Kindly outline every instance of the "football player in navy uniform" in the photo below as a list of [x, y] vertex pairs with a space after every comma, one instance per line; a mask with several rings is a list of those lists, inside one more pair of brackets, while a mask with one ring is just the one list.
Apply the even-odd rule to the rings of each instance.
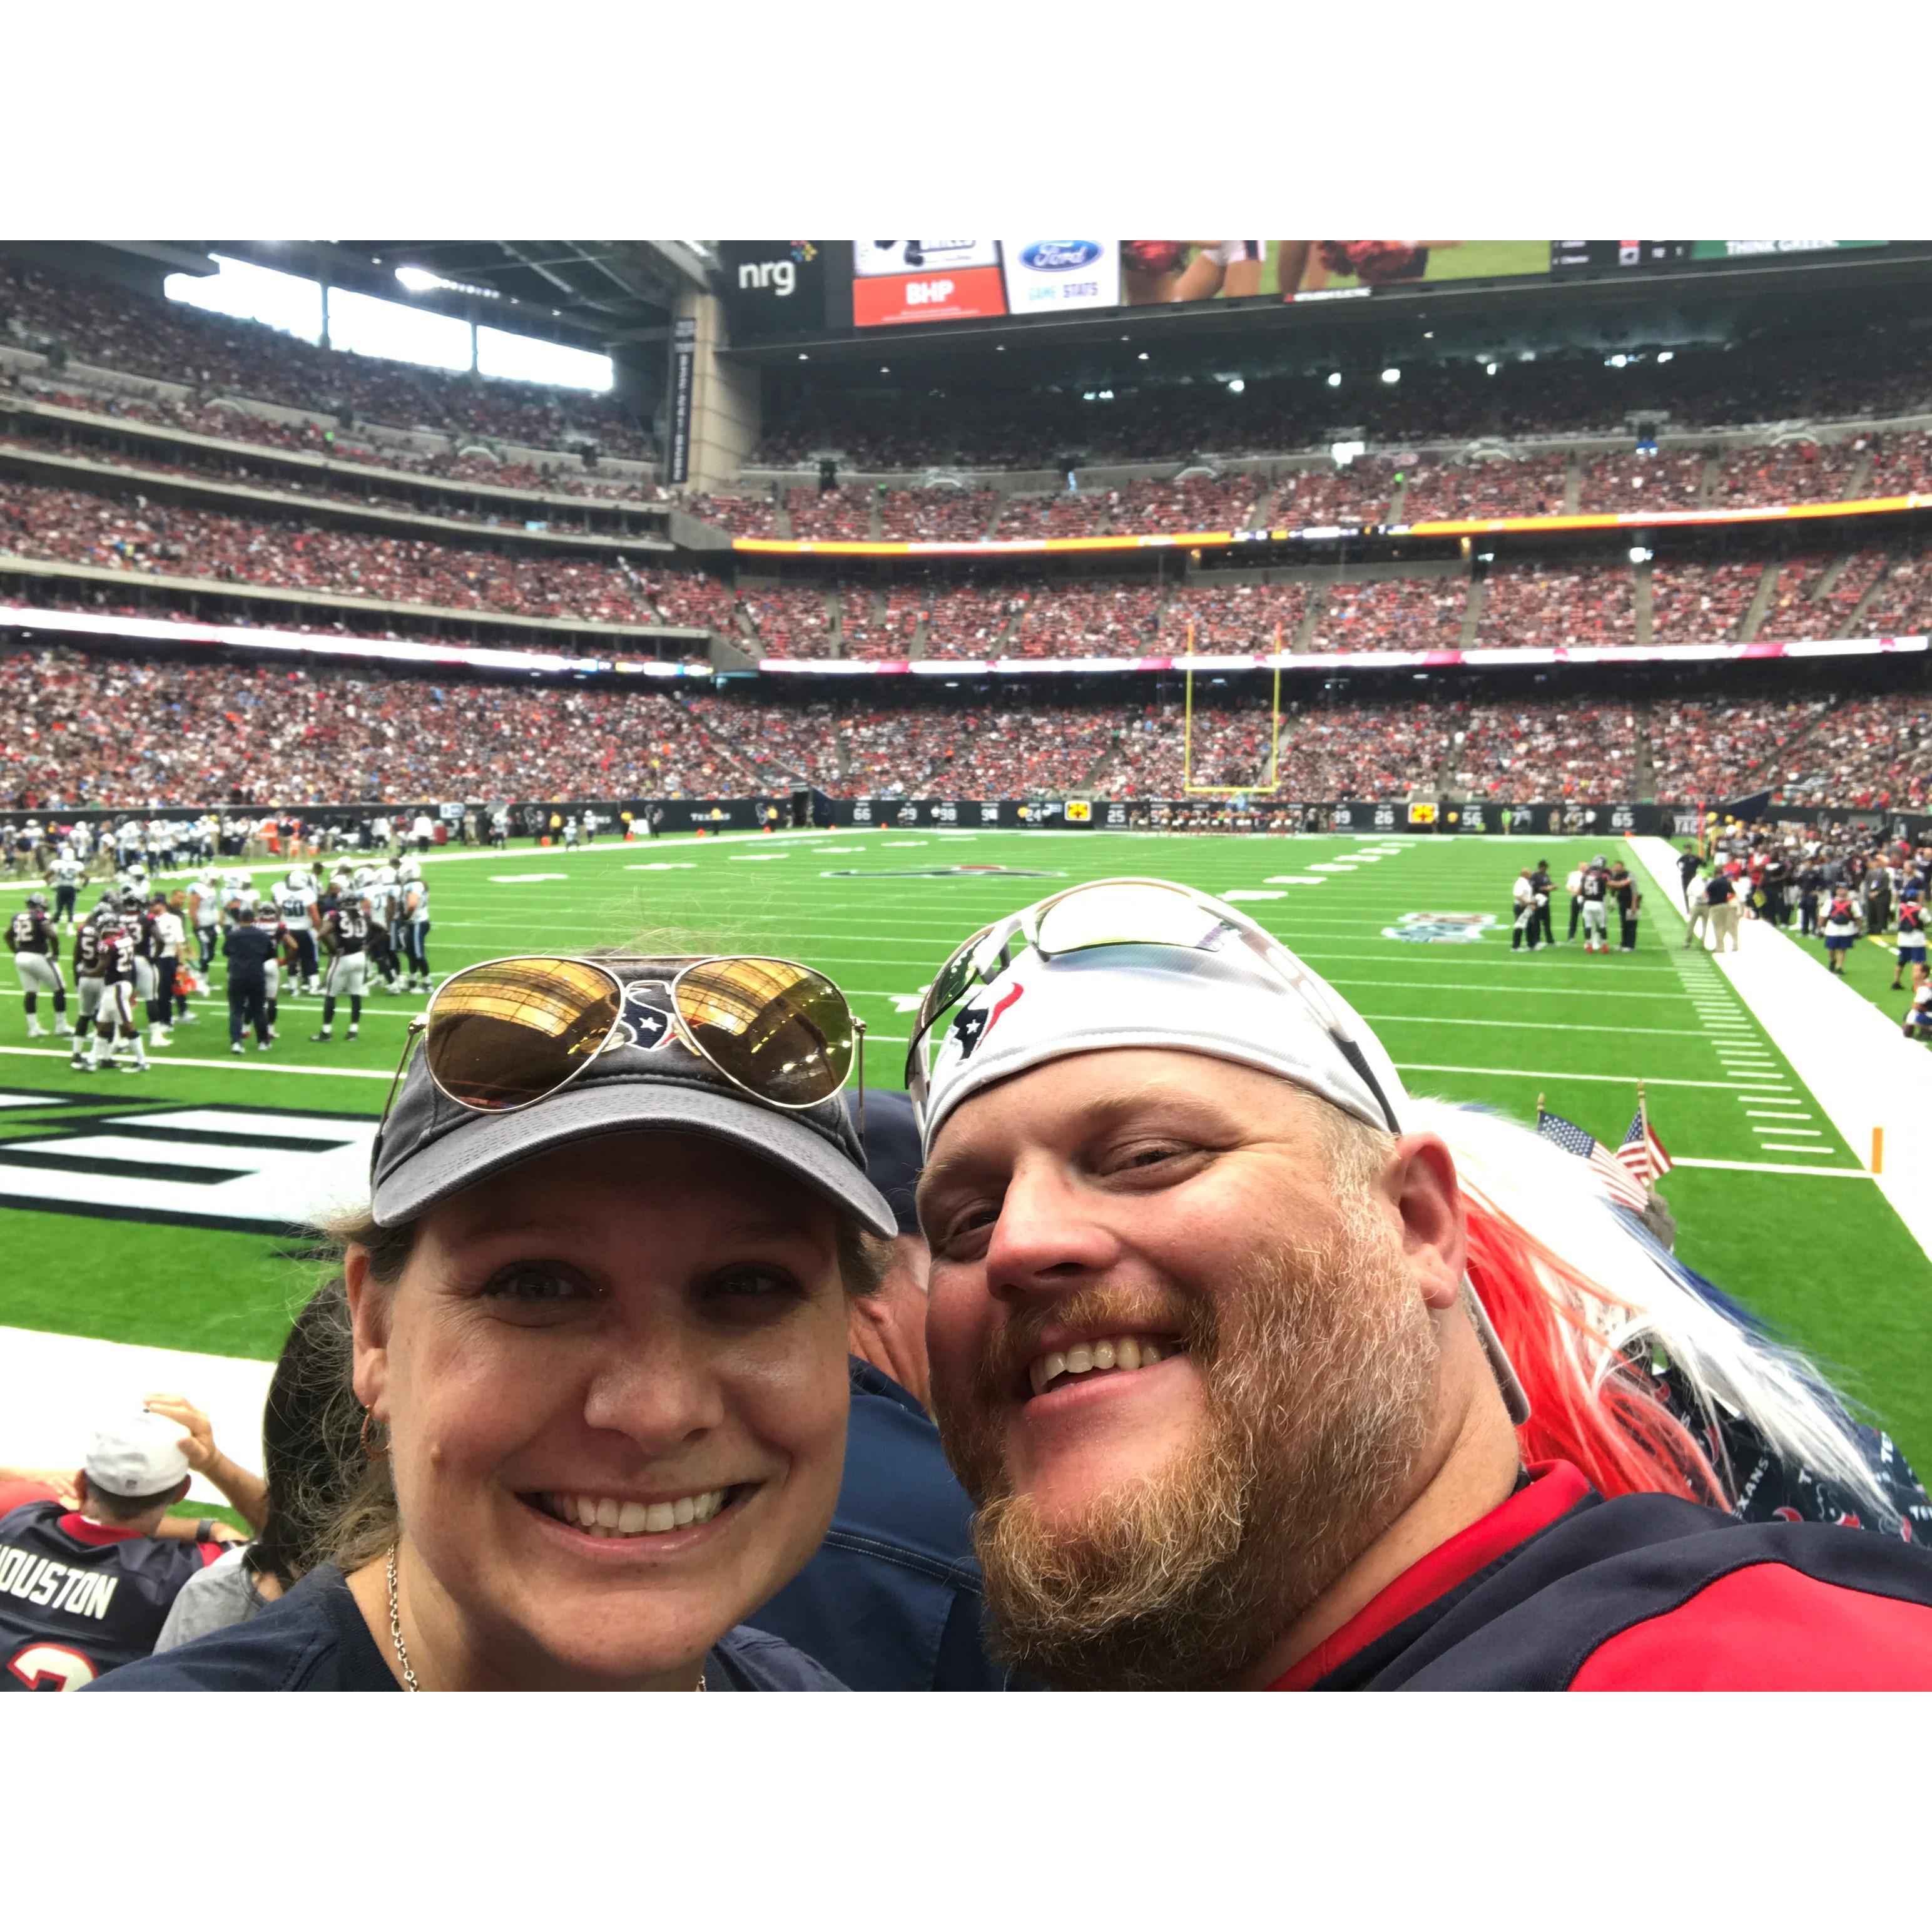
[[47, 1030], [40, 1023], [37, 1011], [38, 995], [44, 992], [52, 995], [55, 1017], [54, 1034], [58, 1036], [73, 1032], [66, 1017], [67, 992], [60, 966], [57, 929], [49, 913], [45, 893], [34, 892], [28, 896], [25, 910], [11, 917], [6, 930], [6, 942], [13, 955], [21, 988], [29, 1039], [45, 1036]]
[[286, 976], [295, 974], [293, 991], [298, 994], [303, 989], [298, 974], [299, 957], [296, 938], [275, 903], [264, 901], [255, 909], [255, 929], [269, 936], [272, 948], [264, 966], [264, 995], [268, 1042], [272, 1042], [277, 1036], [279, 1009], [279, 993]]
[[1609, 884], [1607, 872], [1600, 860], [1594, 860], [1582, 872], [1580, 890], [1582, 904], [1582, 922], [1586, 952], [1608, 952], [1607, 928]]
[[[128, 920], [117, 906], [100, 921], [98, 928], [98, 992], [92, 1043], [86, 1070], [97, 1072], [104, 1064], [142, 1072], [150, 1070], [146, 1044], [136, 1017], [137, 920]], [[123, 1055], [131, 1048], [133, 1066], [127, 1067]]]
[[117, 895], [106, 893], [75, 933], [72, 961], [77, 994], [77, 1014], [70, 1064], [74, 1070], [83, 1070], [86, 1064], [86, 1041], [100, 1014], [104, 988], [106, 952], [105, 927]]
[[323, 915], [322, 940], [331, 956], [324, 983], [322, 1020], [319, 1030], [310, 1036], [313, 1042], [329, 1042], [339, 998], [346, 996], [350, 1004], [346, 1038], [357, 1038], [368, 970], [368, 949], [370, 926], [364, 902], [352, 896], [345, 896]]
[[[0, 1690], [77, 1690], [113, 1670], [150, 1654], [178, 1590], [219, 1556], [230, 1532], [208, 1520], [194, 1526], [193, 1538], [169, 1534], [168, 1509], [187, 1496], [191, 1480], [182, 1422], [145, 1410], [116, 1420], [97, 1433], [74, 1484], [74, 1508], [52, 1490], [0, 1515], [0, 1655], [6, 1660]], [[240, 1472], [230, 1499], [259, 1508], [260, 1483]], [[206, 1418], [169, 1398], [172, 1414], [191, 1413], [206, 1430]], [[208, 1473], [227, 1490], [214, 1467]]]

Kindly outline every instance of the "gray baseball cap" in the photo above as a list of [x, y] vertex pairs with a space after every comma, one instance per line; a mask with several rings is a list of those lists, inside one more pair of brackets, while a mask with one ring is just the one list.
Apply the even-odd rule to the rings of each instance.
[[706, 1136], [741, 1148], [800, 1181], [879, 1236], [892, 1237], [898, 1224], [890, 1205], [867, 1176], [866, 1154], [842, 1094], [804, 1110], [772, 1107], [729, 1082], [707, 1060], [689, 1051], [671, 1027], [669, 980], [686, 960], [628, 958], [601, 960], [626, 986], [624, 1016], [631, 1040], [602, 1054], [557, 1094], [511, 1112], [481, 1113], [448, 1098], [430, 1078], [424, 1054], [415, 1053], [371, 1157], [372, 1215], [378, 1226], [394, 1226], [499, 1172], [554, 1148], [608, 1134], [651, 1130]]

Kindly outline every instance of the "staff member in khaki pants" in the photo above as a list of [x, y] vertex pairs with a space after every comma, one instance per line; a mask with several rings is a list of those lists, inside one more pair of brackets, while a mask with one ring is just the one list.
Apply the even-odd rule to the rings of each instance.
[[1709, 926], [1714, 937], [1714, 951], [1738, 950], [1738, 908], [1735, 883], [1727, 874], [1720, 870], [1713, 874], [1706, 886]]

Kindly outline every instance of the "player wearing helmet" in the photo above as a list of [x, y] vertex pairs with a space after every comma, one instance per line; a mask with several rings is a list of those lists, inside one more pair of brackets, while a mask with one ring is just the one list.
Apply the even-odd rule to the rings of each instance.
[[372, 925], [368, 946], [371, 964], [388, 992], [401, 991], [397, 946], [398, 939], [398, 922], [401, 889], [394, 866], [386, 864], [375, 870], [364, 896]]
[[49, 869], [49, 882], [55, 894], [53, 914], [56, 924], [71, 927], [75, 920], [78, 890], [85, 877], [85, 868], [70, 844], [63, 843]]
[[[123, 916], [118, 900], [105, 898], [88, 927], [83, 928], [76, 944], [77, 969], [82, 977], [81, 1020], [94, 1022], [93, 1040], [88, 1058], [82, 1061], [80, 1036], [76, 1036], [72, 1065], [98, 1072], [104, 1064], [120, 1065], [120, 1054], [130, 1047], [135, 1060], [132, 1070], [146, 1072], [148, 1066], [146, 1045], [135, 1019], [136, 935]], [[92, 1002], [88, 999], [88, 981], [92, 982]]]
[[314, 994], [320, 991], [316, 948], [317, 897], [306, 868], [292, 869], [277, 897], [276, 905], [294, 949], [295, 989]]
[[216, 952], [221, 920], [222, 899], [215, 869], [211, 866], [204, 868], [188, 890], [187, 913], [199, 950], [199, 970], [204, 976], [209, 971]]
[[430, 986], [430, 968], [427, 956], [427, 938], [430, 926], [429, 890], [421, 878], [420, 871], [412, 862], [406, 868], [401, 889], [400, 928], [404, 948], [410, 969], [409, 991], [428, 992]]
[[67, 992], [58, 960], [57, 927], [50, 915], [46, 894], [37, 891], [28, 895], [25, 910], [13, 916], [6, 931], [6, 942], [13, 955], [22, 994], [28, 1038], [45, 1037], [46, 1030], [40, 1024], [37, 1014], [38, 997], [43, 991], [52, 995], [56, 1018], [53, 1034], [62, 1036], [73, 1032], [66, 1018]]

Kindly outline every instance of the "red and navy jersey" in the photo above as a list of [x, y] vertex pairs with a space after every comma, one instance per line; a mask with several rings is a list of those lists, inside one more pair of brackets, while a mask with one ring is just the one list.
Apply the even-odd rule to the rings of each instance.
[[56, 929], [47, 914], [36, 907], [29, 907], [14, 915], [8, 924], [6, 934], [8, 946], [14, 952], [52, 956], [57, 952]]
[[1742, 1522], [1688, 1502], [1652, 1493], [1603, 1499], [1571, 1465], [1556, 1461], [1534, 1466], [1510, 1498], [1414, 1565], [1270, 1688], [1281, 1690], [1932, 1690], [1932, 1551], [1914, 1544], [1814, 1522]]
[[185, 1582], [221, 1552], [218, 1544], [153, 1538], [93, 1524], [52, 1500], [27, 1503], [0, 1518], [0, 1690], [76, 1690], [107, 1672], [150, 1654], [176, 1594]]
[[359, 903], [344, 903], [331, 908], [324, 915], [323, 931], [332, 950], [337, 953], [351, 956], [363, 952], [369, 941], [370, 921]]
[[1901, 904], [1898, 910], [1898, 929], [1899, 944], [1908, 945], [1923, 940], [1924, 934], [1924, 916], [1922, 905], [1918, 902], [1908, 901]]

